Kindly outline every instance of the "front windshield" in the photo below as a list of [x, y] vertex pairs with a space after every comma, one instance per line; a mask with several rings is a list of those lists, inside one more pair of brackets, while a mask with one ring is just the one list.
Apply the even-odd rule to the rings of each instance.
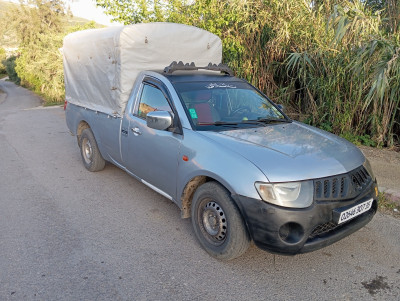
[[201, 130], [208, 130], [220, 126], [230, 126], [234, 127], [253, 126], [260, 124], [267, 121], [282, 121], [286, 120], [284, 115], [266, 98], [249, 84], [242, 82], [192, 82], [190, 83], [175, 83], [175, 87], [180, 97], [186, 108], [188, 115], [196, 129]]

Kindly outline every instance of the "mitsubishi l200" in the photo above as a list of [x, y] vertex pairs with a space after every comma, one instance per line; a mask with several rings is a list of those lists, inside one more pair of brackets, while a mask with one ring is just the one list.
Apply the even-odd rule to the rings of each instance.
[[[245, 81], [235, 77], [229, 68], [221, 64], [222, 52], [221, 41], [215, 35], [194, 27], [168, 23], [151, 23], [78, 32], [66, 37], [63, 48], [66, 92], [66, 121], [69, 129], [77, 138], [84, 166], [90, 171], [103, 170], [106, 161], [112, 163], [176, 204], [181, 210], [182, 218], [191, 218], [194, 232], [203, 248], [214, 257], [226, 260], [238, 257], [246, 251], [252, 240], [260, 248], [274, 253], [291, 255], [316, 250], [336, 242], [361, 228], [372, 219], [377, 209], [377, 184], [368, 161], [356, 146], [345, 140], [332, 134], [290, 119], [281, 109], [257, 89]], [[182, 60], [191, 64], [172, 62]]]

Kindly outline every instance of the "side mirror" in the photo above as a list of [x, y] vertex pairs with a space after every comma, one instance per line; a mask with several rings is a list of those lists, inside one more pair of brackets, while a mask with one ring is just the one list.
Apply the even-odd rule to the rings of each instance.
[[285, 107], [281, 104], [277, 104], [276, 106], [283, 112], [285, 111]]
[[149, 112], [146, 116], [146, 122], [148, 127], [151, 128], [159, 130], [165, 130], [169, 128], [172, 125], [173, 121], [172, 117], [170, 113], [166, 111], [152, 111], [154, 112]]

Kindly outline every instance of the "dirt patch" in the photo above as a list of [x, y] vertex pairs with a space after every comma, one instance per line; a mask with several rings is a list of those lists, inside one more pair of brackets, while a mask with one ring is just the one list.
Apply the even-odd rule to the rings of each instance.
[[375, 175], [377, 177], [379, 188], [384, 190], [389, 189], [398, 190], [400, 186], [400, 153], [397, 148], [392, 150], [386, 149], [380, 149], [369, 147], [361, 146], [360, 148], [361, 150], [370, 162]]
[[377, 277], [369, 282], [365, 282], [367, 281], [361, 283], [368, 291], [370, 294], [371, 295], [375, 295], [378, 291], [382, 290], [386, 290], [386, 289], [390, 290], [391, 288], [385, 280], [388, 277], [378, 276]]
[[390, 149], [383, 149], [364, 146], [359, 146], [359, 147], [364, 154], [366, 156], [372, 160], [378, 160], [378, 161], [387, 163], [396, 162], [400, 164], [400, 147], [394, 147]]
[[394, 201], [387, 195], [383, 193], [380, 193], [378, 202], [379, 206], [378, 208], [380, 212], [400, 219], [400, 205], [398, 201]]
[[393, 217], [396, 218], [400, 219], [400, 211], [395, 211], [392, 209], [384, 208], [380, 207], [379, 210], [382, 213]]

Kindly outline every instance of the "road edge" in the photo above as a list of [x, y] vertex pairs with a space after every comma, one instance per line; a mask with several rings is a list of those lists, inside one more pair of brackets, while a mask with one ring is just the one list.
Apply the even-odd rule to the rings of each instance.
[[2, 104], [5, 100], [7, 96], [7, 93], [0, 89], [0, 104]]

